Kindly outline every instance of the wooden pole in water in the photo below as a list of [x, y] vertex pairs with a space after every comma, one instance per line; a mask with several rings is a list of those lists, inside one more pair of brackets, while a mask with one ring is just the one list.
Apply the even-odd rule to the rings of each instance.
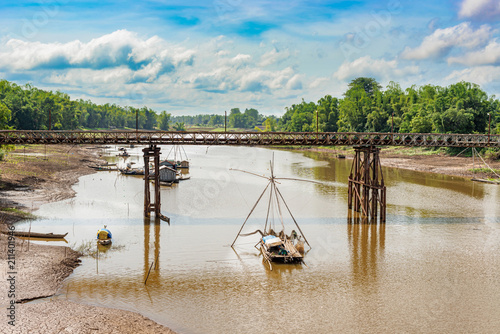
[[154, 264], [154, 260], [151, 264], [151, 267], [150, 265], [149, 270], [146, 278], [144, 284], [146, 285], [148, 279], [153, 265]]
[[160, 160], [159, 162], [160, 154], [160, 149], [155, 146], [154, 147], [154, 164], [155, 170], [154, 174], [155, 194], [155, 204], [154, 202], [155, 217], [160, 217], [160, 210], [161, 206], [160, 195], [160, 168], [159, 170], [160, 164]]
[[144, 195], [144, 216], [146, 217], [150, 217], [150, 203], [151, 205], [150, 196], [150, 192], [149, 175], [150, 171], [149, 170], [149, 153], [150, 149], [149, 148], [145, 148], [143, 149], [144, 157], [144, 173], [145, 171], [144, 178], [145, 182]]
[[473, 170], [473, 179], [475, 175], [475, 148], [472, 148], [472, 153], [473, 167], [472, 172]]

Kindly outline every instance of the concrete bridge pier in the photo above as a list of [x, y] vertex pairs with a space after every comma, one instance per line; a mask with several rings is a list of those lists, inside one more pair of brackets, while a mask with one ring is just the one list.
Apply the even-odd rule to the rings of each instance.
[[360, 146], [354, 147], [355, 155], [351, 169], [348, 185], [348, 208], [360, 213], [363, 218], [372, 223], [376, 223], [380, 212], [380, 222], [386, 222], [386, 188], [384, 184], [379, 155], [380, 148], [372, 146]]
[[[148, 147], [143, 149], [144, 163], [144, 170], [145, 174], [144, 181], [145, 179], [144, 202], [144, 217], [150, 217], [151, 212], [155, 212], [155, 217], [159, 218], [169, 223], [171, 219], [161, 214], [160, 187], [160, 175], [159, 171], [160, 163], [160, 148], [155, 145], [151, 145]], [[150, 183], [152, 180], [154, 183], [154, 202], [151, 201]], [[150, 166], [151, 158], [153, 159], [154, 169], [154, 173], [150, 173]]]

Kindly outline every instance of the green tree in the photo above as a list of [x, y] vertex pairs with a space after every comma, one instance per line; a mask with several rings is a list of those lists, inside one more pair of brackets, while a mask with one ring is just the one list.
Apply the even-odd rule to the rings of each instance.
[[265, 131], [268, 132], [272, 132], [276, 131], [277, 125], [276, 119], [273, 117], [267, 117], [263, 124], [265, 127]]
[[358, 95], [357, 90], [363, 90], [367, 96], [371, 97], [377, 92], [381, 90], [382, 86], [373, 78], [362, 77], [358, 77], [350, 82], [348, 86], [348, 90], [346, 91], [345, 96], [349, 98], [352, 97], [351, 94]]
[[162, 130], [168, 130], [169, 128], [169, 123], [171, 115], [165, 111], [162, 111], [158, 117], [158, 125], [161, 131]]
[[184, 123], [180, 123], [178, 122], [173, 125], [174, 132], [175, 131], [186, 131], [185, 125]]
[[0, 102], [0, 129], [9, 129], [8, 123], [10, 122], [11, 118], [11, 111], [5, 104]]

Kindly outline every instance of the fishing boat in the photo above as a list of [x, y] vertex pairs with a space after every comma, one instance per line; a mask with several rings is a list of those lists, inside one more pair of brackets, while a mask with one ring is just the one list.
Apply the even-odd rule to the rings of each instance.
[[303, 261], [303, 255], [292, 242], [289, 238], [281, 238], [271, 234], [262, 237], [259, 243], [260, 243], [261, 251], [265, 260], [269, 262], [290, 263], [295, 263]]
[[[319, 182], [292, 178], [278, 178], [274, 176], [273, 167], [273, 162], [271, 162], [271, 176], [269, 177], [241, 170], [231, 169], [251, 174], [259, 177], [268, 179], [268, 183], [242, 225], [238, 233], [231, 246], [233, 247], [239, 236], [248, 236], [253, 234], [260, 233], [261, 237], [257, 244], [263, 256], [263, 258], [272, 271], [272, 263], [302, 263], [304, 258], [304, 242], [311, 248], [309, 244], [277, 186], [276, 180], [286, 180], [284, 179], [317, 183]], [[269, 189], [269, 199], [266, 218], [263, 233], [260, 229], [250, 233], [243, 234], [241, 233], [247, 221], [265, 194]], [[285, 206], [299, 233], [294, 230], [288, 236], [285, 232], [285, 224], [282, 213], [281, 205]], [[274, 219], [270, 219], [270, 213], [275, 210], [277, 210], [282, 229], [279, 233], [275, 233], [275, 228]]]
[[97, 242], [102, 245], [108, 245], [112, 243], [112, 235], [110, 231], [108, 230], [106, 225], [103, 226], [105, 227], [97, 231]]
[[[181, 145], [173, 145], [172, 149], [169, 152], [166, 159], [160, 163], [177, 170], [178, 169], [189, 169], [189, 163], [187, 155], [184, 149]], [[173, 154], [173, 158], [169, 159], [170, 155]]]
[[122, 174], [127, 175], [143, 175], [145, 174], [144, 169], [140, 168], [121, 168], [123, 169], [118, 169]]
[[63, 234], [45, 233], [30, 232], [24, 231], [2, 231], [2, 233], [12, 235], [17, 237], [34, 238], [55, 239], [61, 239], [65, 238], [68, 233]]

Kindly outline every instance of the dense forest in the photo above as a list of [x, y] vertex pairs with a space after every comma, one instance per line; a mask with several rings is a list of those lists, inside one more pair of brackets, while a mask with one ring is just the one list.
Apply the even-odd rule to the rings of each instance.
[[[500, 101], [493, 96], [489, 97], [477, 84], [461, 82], [445, 87], [429, 85], [410, 87], [404, 90], [397, 83], [391, 82], [384, 90], [374, 78], [361, 77], [351, 81], [346, 92], [339, 98], [328, 95], [321, 98], [317, 103], [303, 101], [286, 108], [283, 117], [265, 117], [252, 107], [242, 112], [237, 108], [231, 109], [227, 116], [228, 128], [253, 129], [258, 126], [265, 131], [312, 131], [347, 132], [351, 131], [364, 132], [465, 133], [487, 133], [491, 117], [491, 133], [500, 133]], [[0, 80], [0, 129], [95, 129], [136, 128], [136, 119], [139, 129], [184, 130], [185, 126], [224, 127], [224, 115], [171, 116], [166, 110], [158, 113], [147, 107], [137, 108], [112, 104], [99, 105], [87, 100], [73, 100], [65, 93], [44, 91], [29, 84], [20, 86], [5, 80]]]
[[489, 114], [491, 114], [492, 133], [500, 133], [500, 102], [493, 97], [489, 97], [478, 85], [466, 82], [460, 82], [447, 87], [428, 85], [419, 87], [413, 86], [403, 91], [397, 83], [391, 82], [383, 92], [381, 87], [373, 78], [357, 78], [350, 83], [344, 97], [340, 99], [328, 95], [322, 98], [316, 103], [303, 101], [285, 109], [285, 114], [279, 119], [278, 128], [284, 131], [315, 131], [317, 117], [319, 131], [348, 132], [390, 132], [393, 126], [394, 132], [411, 133], [484, 133], [488, 131]]
[[[265, 120], [263, 115], [259, 114], [258, 110], [253, 108], [247, 109], [242, 113], [239, 108], [232, 108], [227, 115], [227, 126], [231, 128], [252, 129], [256, 126], [262, 125]], [[209, 115], [205, 114], [206, 115], [186, 116], [172, 116], [170, 121], [178, 123], [183, 123], [187, 125], [213, 127], [223, 127], [225, 124], [225, 119], [226, 115], [217, 115], [213, 114]]]
[[56, 130], [68, 130], [85, 128], [94, 129], [125, 128], [136, 128], [136, 121], [140, 129], [151, 129], [158, 128], [167, 130], [170, 115], [165, 110], [158, 114], [154, 111], [146, 107], [141, 108], [123, 107], [113, 104], [98, 105], [88, 100], [71, 100], [69, 95], [59, 92], [50, 92], [39, 89], [29, 84], [20, 86], [1, 79], [0, 84], [0, 128], [4, 129], [9, 128], [24, 130], [45, 130], [50, 128]]

